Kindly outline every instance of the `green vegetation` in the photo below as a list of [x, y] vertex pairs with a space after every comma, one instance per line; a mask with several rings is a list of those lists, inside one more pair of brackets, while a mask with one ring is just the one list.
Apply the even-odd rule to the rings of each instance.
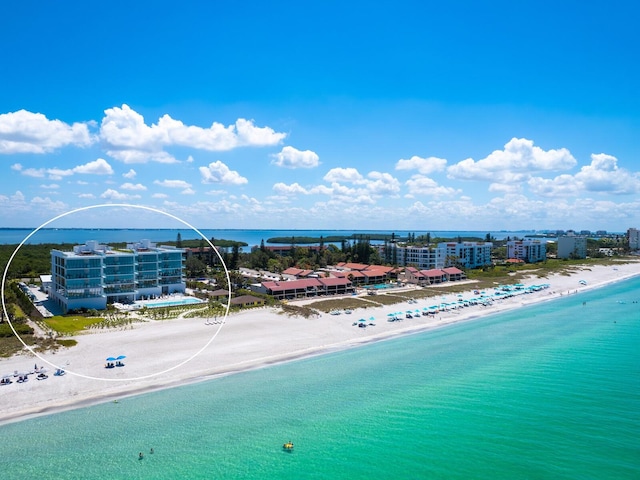
[[380, 305], [375, 297], [373, 300], [357, 298], [358, 297], [345, 297], [347, 298], [335, 299], [324, 299], [313, 302], [308, 305], [312, 309], [321, 311], [327, 313], [333, 310], [339, 310], [376, 307]]
[[[16, 333], [21, 336], [26, 335], [33, 335], [34, 331], [31, 327], [23, 323], [17, 323], [13, 325]], [[14, 332], [11, 327], [8, 323], [0, 323], [0, 338], [8, 338], [14, 336]]]
[[59, 334], [70, 335], [80, 332], [85, 329], [104, 321], [104, 318], [100, 317], [87, 317], [75, 315], [71, 316], [56, 316], [44, 319], [45, 325]]
[[73, 339], [56, 339], [55, 342], [59, 345], [65, 347], [71, 347], [77, 345], [77, 341]]
[[[71, 251], [73, 248], [73, 244], [26, 244], [21, 247], [15, 255], [11, 262], [8, 272], [8, 279], [22, 278], [37, 279], [40, 274], [46, 274], [50, 273], [51, 263], [50, 251], [53, 249], [66, 250]], [[6, 265], [18, 246], [19, 245], [0, 245], [0, 265]]]
[[[196, 239], [188, 239], [186, 240], [182, 239], [174, 241], [169, 241], [157, 242], [158, 245], [162, 244], [163, 245], [175, 246], [179, 248], [198, 248], [202, 247], [206, 248], [211, 246], [202, 238], [198, 238]], [[243, 247], [249, 246], [246, 242], [241, 242], [230, 240], [212, 238], [208, 240], [216, 247], [230, 248], [236, 245]]]
[[301, 306], [285, 304], [281, 304], [282, 312], [287, 315], [292, 316], [301, 316], [307, 319], [319, 316], [318, 311], [306, 306]]

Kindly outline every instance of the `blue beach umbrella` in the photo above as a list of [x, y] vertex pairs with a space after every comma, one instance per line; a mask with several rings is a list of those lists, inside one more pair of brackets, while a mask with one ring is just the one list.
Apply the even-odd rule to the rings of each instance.
[[108, 362], [114, 361], [117, 359], [113, 357], [109, 357], [105, 359], [107, 360], [105, 361], [110, 361]]
[[121, 360], [126, 358], [126, 356], [125, 355], [121, 355], [117, 357], [116, 360]]

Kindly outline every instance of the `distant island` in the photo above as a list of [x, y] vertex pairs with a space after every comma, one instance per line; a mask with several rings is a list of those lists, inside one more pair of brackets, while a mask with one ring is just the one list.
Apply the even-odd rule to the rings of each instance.
[[[397, 235], [386, 233], [367, 233], [365, 234], [357, 233], [346, 235], [336, 235], [315, 237], [305, 236], [294, 236], [272, 237], [267, 239], [266, 243], [271, 244], [294, 244], [298, 245], [326, 243], [336, 244], [345, 241], [384, 241], [409, 242], [422, 241], [426, 239], [425, 235], [418, 236], [404, 235]], [[478, 237], [462, 237], [462, 241], [482, 241], [486, 239]], [[430, 241], [444, 241], [451, 240], [451, 238], [447, 238], [431, 237]]]

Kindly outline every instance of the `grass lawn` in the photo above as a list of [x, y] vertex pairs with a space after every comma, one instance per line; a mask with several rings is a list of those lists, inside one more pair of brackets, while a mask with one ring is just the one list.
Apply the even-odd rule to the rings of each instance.
[[95, 317], [89, 318], [81, 316], [56, 316], [43, 319], [47, 326], [59, 333], [64, 334], [72, 334], [83, 330], [90, 326], [104, 321], [104, 318], [100, 317]]

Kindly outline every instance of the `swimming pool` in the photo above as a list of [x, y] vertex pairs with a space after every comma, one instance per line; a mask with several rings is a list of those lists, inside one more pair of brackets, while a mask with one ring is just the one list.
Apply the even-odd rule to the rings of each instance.
[[204, 303], [204, 301], [194, 297], [179, 297], [181, 298], [169, 299], [148, 300], [140, 301], [136, 301], [135, 304], [139, 308], [145, 307], [150, 308], [155, 308], [176, 306], [197, 304]]

